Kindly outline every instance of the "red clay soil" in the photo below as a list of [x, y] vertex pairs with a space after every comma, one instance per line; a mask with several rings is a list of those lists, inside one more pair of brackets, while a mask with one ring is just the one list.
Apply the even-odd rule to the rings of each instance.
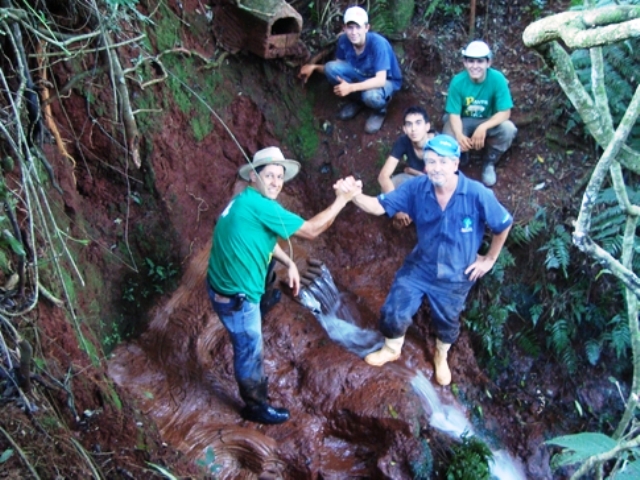
[[[108, 362], [108, 372], [125, 404], [121, 410], [114, 405], [104, 370], [93, 366], [79, 348], [73, 329], [53, 307], [40, 307], [38, 322], [43, 338], [41, 355], [56, 378], [73, 381], [73, 409], [65, 389], [50, 384], [48, 404], [68, 420], [60, 432], [64, 442], [42, 437], [35, 423], [12, 403], [3, 407], [0, 417], [4, 429], [41, 453], [38, 468], [65, 478], [91, 478], [89, 468], [68, 438], [78, 439], [108, 478], [154, 478], [146, 462], [165, 465], [175, 474], [193, 478], [207, 475], [191, 462], [213, 449], [218, 478], [336, 479], [341, 478], [413, 478], [412, 463], [424, 461], [422, 439], [429, 441], [441, 478], [450, 440], [430, 427], [424, 409], [408, 383], [417, 370], [431, 378], [434, 340], [427, 308], [419, 310], [399, 362], [383, 368], [374, 368], [332, 342], [310, 312], [286, 295], [264, 320], [265, 354], [272, 402], [290, 408], [292, 420], [280, 426], [263, 426], [243, 421], [238, 414], [241, 404], [233, 375], [231, 346], [221, 324], [212, 311], [203, 284], [209, 241], [216, 217], [239, 187], [235, 172], [246, 161], [235, 142], [217, 121], [213, 132], [197, 144], [189, 134], [188, 118], [175, 107], [153, 139], [141, 171], [126, 170], [120, 154], [98, 129], [86, 131], [83, 100], [73, 96], [64, 104], [70, 123], [60, 122], [64, 136], [83, 131], [73, 156], [86, 159], [76, 166], [73, 179], [70, 165], [58, 157], [54, 163], [64, 193], [64, 211], [72, 221], [77, 211], [87, 222], [75, 228], [95, 240], [82, 254], [83, 260], [98, 266], [110, 286], [123, 275], [124, 267], [103, 253], [112, 245], [122, 245], [126, 238], [123, 224], [114, 220], [126, 217], [131, 228], [160, 218], [175, 235], [172, 253], [185, 270], [177, 290], [158, 300], [139, 339], [119, 345]], [[455, 55], [443, 57], [441, 51], [455, 52], [464, 45], [460, 35], [437, 35], [421, 28], [412, 28], [403, 43], [406, 86], [394, 99], [382, 131], [375, 135], [363, 134], [365, 114], [345, 123], [334, 119], [340, 103], [320, 77], [312, 79], [305, 88], [316, 92], [316, 125], [330, 123], [314, 159], [305, 159], [303, 173], [285, 187], [279, 199], [284, 206], [308, 218], [330, 204], [334, 179], [355, 173], [364, 180], [367, 193], [378, 193], [376, 179], [382, 161], [400, 132], [403, 109], [416, 103], [427, 107], [438, 130], [447, 80], [459, 67]], [[542, 67], [539, 58], [524, 49], [518, 34], [527, 23], [526, 16], [515, 22], [514, 6], [500, 5], [494, 20], [503, 27], [487, 39], [499, 46], [495, 64], [509, 76], [516, 106], [514, 120], [519, 129], [518, 140], [498, 169], [497, 197], [523, 222], [542, 204], [560, 209], [585, 172], [568, 166], [578, 153], [565, 154], [571, 143], [551, 149], [544, 136], [555, 131], [551, 109], [561, 95], [556, 85], [533, 74]], [[328, 232], [315, 242], [292, 240], [293, 256], [301, 267], [310, 256], [324, 260], [363, 328], [375, 329], [380, 309], [397, 268], [416, 242], [413, 228], [396, 230], [389, 219], [370, 217], [349, 204]], [[556, 418], [545, 419], [544, 410], [512, 411], [483, 395], [492, 385], [476, 363], [468, 332], [464, 331], [450, 354], [454, 382], [482, 407], [487, 428], [496, 443], [523, 461], [529, 479], [552, 479], [548, 464], [549, 450], [541, 444]], [[223, 118], [243, 149], [249, 153], [268, 145], [282, 145], [263, 112], [267, 102], [277, 102], [279, 84], [263, 74], [262, 60], [248, 54], [228, 59], [227, 68], [243, 72], [243, 86], [224, 84], [235, 95]], [[3, 465], [0, 478], [25, 478], [24, 465], [16, 455]], [[213, 58], [216, 45], [185, 37], [185, 44]], [[297, 69], [275, 61], [291, 88], [303, 89], [295, 77]], [[130, 191], [145, 193], [155, 207], [129, 201]], [[451, 388], [437, 388], [444, 402], [459, 403]], [[79, 292], [83, 306], [93, 304], [92, 292]], [[520, 392], [519, 402], [531, 402], [537, 386], [529, 393]], [[187, 1], [181, 7], [194, 14], [200, 2]], [[235, 94], [249, 83], [258, 95]], [[473, 178], [479, 178], [479, 164], [464, 171]], [[0, 436], [0, 454], [10, 445]], [[144, 184], [153, 177], [152, 195]]]

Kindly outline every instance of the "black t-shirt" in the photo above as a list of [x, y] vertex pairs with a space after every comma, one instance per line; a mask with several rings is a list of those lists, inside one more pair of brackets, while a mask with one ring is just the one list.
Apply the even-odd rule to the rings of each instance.
[[[406, 161], [409, 167], [418, 171], [423, 172], [424, 170], [424, 160], [416, 155], [412, 142], [407, 135], [402, 135], [397, 139], [392, 148], [390, 155], [399, 160], [403, 160], [403, 156], [406, 156]], [[433, 135], [436, 133], [433, 129], [428, 132]]]

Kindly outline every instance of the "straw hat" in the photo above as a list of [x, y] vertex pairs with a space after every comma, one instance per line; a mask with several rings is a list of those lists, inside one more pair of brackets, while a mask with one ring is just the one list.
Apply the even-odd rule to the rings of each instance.
[[255, 168], [265, 165], [274, 164], [283, 166], [285, 168], [284, 181], [287, 182], [296, 176], [300, 168], [300, 163], [294, 160], [286, 159], [285, 158], [281, 150], [277, 147], [269, 147], [258, 151], [254, 154], [252, 162], [244, 165], [239, 169], [239, 174], [241, 178], [247, 181], [250, 181], [250, 173]]

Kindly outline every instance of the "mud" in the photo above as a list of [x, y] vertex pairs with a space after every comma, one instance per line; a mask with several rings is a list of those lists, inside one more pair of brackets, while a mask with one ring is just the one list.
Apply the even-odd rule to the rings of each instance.
[[[434, 459], [436, 478], [442, 478], [451, 440], [430, 427], [427, 415], [409, 383], [418, 370], [431, 380], [434, 339], [426, 306], [417, 313], [400, 361], [377, 370], [330, 340], [312, 313], [286, 295], [264, 320], [266, 365], [272, 403], [290, 408], [292, 419], [281, 426], [262, 426], [243, 421], [238, 414], [241, 403], [233, 375], [231, 345], [205, 294], [203, 280], [211, 234], [220, 211], [243, 184], [236, 181], [236, 171], [256, 149], [279, 144], [288, 156], [301, 149], [299, 137], [286, 146], [284, 135], [296, 125], [297, 101], [307, 95], [315, 95], [312, 124], [320, 139], [315, 155], [303, 159], [303, 172], [285, 187], [279, 199], [284, 206], [308, 218], [330, 204], [334, 179], [351, 173], [363, 179], [366, 193], [378, 193], [376, 177], [400, 129], [403, 109], [419, 103], [427, 108], [438, 131], [447, 81], [460, 67], [452, 54], [466, 42], [463, 24], [454, 22], [440, 33], [414, 24], [397, 43], [405, 59], [406, 86], [393, 100], [383, 129], [373, 137], [363, 134], [366, 114], [344, 123], [334, 119], [341, 103], [317, 75], [304, 88], [296, 78], [297, 66], [280, 60], [267, 62], [244, 52], [230, 57], [219, 67], [224, 79], [220, 89], [232, 97], [220, 115], [227, 128], [215, 120], [212, 132], [199, 143], [193, 139], [189, 116], [171, 103], [150, 118], [160, 124], [142, 139], [143, 163], [139, 171], [133, 168], [112, 133], [119, 130], [110, 120], [87, 118], [88, 101], [76, 92], [51, 105], [76, 164], [60, 157], [52, 145], [45, 146], [64, 192], [60, 207], [73, 235], [90, 241], [80, 255], [88, 278], [94, 278], [77, 297], [87, 323], [126, 321], [139, 336], [122, 343], [109, 357], [108, 372], [126, 406], [119, 410], [109, 398], [110, 382], [79, 348], [75, 333], [61, 313], [44, 303], [36, 316], [43, 338], [42, 356], [58, 379], [74, 378], [74, 407], [70, 409], [68, 391], [52, 388], [49, 397], [71, 426], [59, 435], [80, 438], [109, 478], [154, 478], [144, 462], [168, 465], [187, 475], [205, 475], [192, 463], [213, 449], [218, 478], [336, 479], [341, 478], [415, 478], [417, 465], [426, 462], [425, 441]], [[499, 47], [496, 63], [510, 79], [516, 107], [513, 118], [520, 131], [517, 142], [497, 168], [496, 196], [523, 222], [541, 206], [564, 209], [587, 170], [571, 135], [550, 135], [564, 130], [553, 123], [560, 88], [538, 74], [542, 61], [522, 46], [519, 33], [532, 18], [518, 1], [493, 4], [487, 41]], [[550, 479], [549, 449], [542, 443], [548, 436], [581, 428], [567, 414], [578, 386], [585, 403], [601, 409], [615, 394], [593, 395], [603, 382], [566, 382], [552, 363], [515, 362], [493, 383], [477, 364], [469, 332], [465, 331], [449, 353], [455, 387], [436, 389], [444, 402], [458, 403], [482, 434], [523, 461], [530, 479]], [[396, 231], [389, 219], [370, 217], [349, 204], [326, 233], [313, 243], [295, 239], [286, 248], [302, 268], [308, 258], [321, 259], [329, 268], [360, 328], [376, 330], [378, 314], [394, 275], [416, 240], [413, 227]], [[142, 270], [142, 260], [160, 249], [164, 262], [174, 262], [183, 272], [176, 287], [153, 297], [151, 310], [128, 312], [122, 293], [124, 275]], [[220, 54], [209, 31], [197, 1], [168, 2], [177, 19], [192, 22], [193, 31], [182, 31], [184, 45], [212, 59]], [[24, 430], [28, 440], [38, 436], [29, 418], [10, 407], [3, 418], [14, 434]], [[67, 470], [51, 467], [69, 478], [87, 478], [92, 474], [76, 452]], [[71, 70], [60, 63], [52, 80], [62, 87], [73, 77]], [[91, 86], [105, 105], [111, 101], [110, 89], [96, 86]], [[58, 444], [51, 451], [62, 464], [71, 454]], [[464, 171], [478, 180], [481, 166], [476, 162]], [[158, 100], [170, 95], [157, 84], [153, 91]], [[13, 458], [6, 472], [22, 472]], [[186, 467], [172, 447], [184, 453], [190, 462]], [[604, 376], [606, 372], [584, 372], [584, 376]], [[48, 439], [35, 451], [47, 452]]]

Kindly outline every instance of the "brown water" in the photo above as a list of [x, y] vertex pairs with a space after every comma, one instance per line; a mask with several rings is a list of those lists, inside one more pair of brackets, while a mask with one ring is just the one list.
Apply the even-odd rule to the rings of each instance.
[[[265, 368], [270, 380], [270, 396], [273, 404], [291, 409], [292, 420], [280, 426], [265, 426], [243, 421], [237, 413], [242, 405], [233, 375], [231, 346], [223, 327], [212, 310], [204, 287], [208, 250], [206, 246], [191, 262], [180, 286], [170, 298], [156, 310], [146, 332], [135, 342], [118, 346], [109, 363], [109, 373], [116, 382], [136, 396], [143, 411], [155, 420], [165, 441], [177, 447], [193, 459], [201, 458], [209, 447], [213, 449], [221, 478], [332, 478], [386, 476], [392, 478], [409, 478], [409, 461], [419, 456], [419, 444], [413, 433], [423, 414], [417, 397], [406, 394], [410, 391], [406, 378], [393, 373], [401, 364], [389, 369], [375, 369], [367, 365], [355, 354], [333, 342], [307, 309], [287, 297], [268, 315], [263, 324], [265, 343]], [[373, 331], [376, 319], [374, 314], [361, 305], [355, 305], [356, 316]]]

